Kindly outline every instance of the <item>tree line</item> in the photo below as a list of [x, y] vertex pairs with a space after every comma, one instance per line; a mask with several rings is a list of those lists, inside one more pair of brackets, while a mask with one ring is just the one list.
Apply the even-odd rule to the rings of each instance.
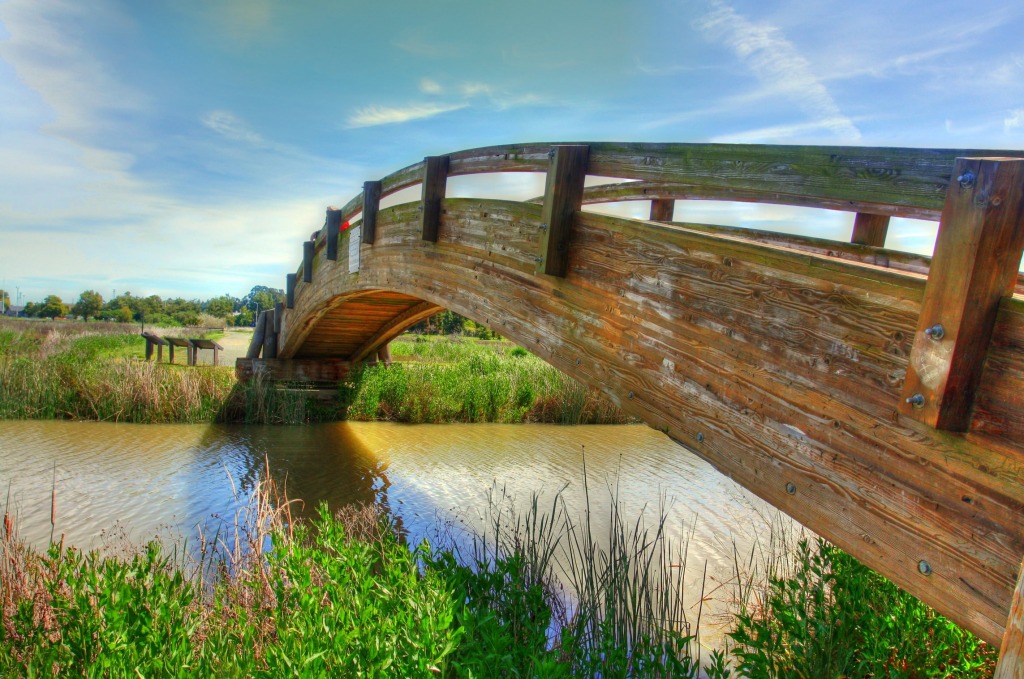
[[219, 321], [223, 320], [228, 325], [243, 326], [252, 325], [257, 313], [285, 300], [283, 290], [255, 285], [245, 297], [239, 298], [226, 294], [203, 301], [197, 299], [189, 300], [180, 297], [164, 299], [157, 295], [142, 297], [126, 292], [106, 301], [101, 294], [94, 290], [84, 290], [75, 302], [67, 304], [58, 295], [49, 295], [41, 302], [28, 302], [20, 312], [20, 316], [43, 318], [60, 318], [72, 316], [88, 320], [92, 319], [127, 323], [136, 322], [162, 326], [198, 326], [204, 324], [204, 315]]

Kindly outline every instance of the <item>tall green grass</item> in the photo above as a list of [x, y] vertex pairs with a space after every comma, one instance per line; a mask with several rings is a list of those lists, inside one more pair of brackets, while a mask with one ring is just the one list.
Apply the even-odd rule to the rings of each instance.
[[351, 420], [390, 420], [414, 423], [458, 422], [498, 422], [502, 423], [541, 422], [568, 424], [593, 424], [624, 423], [631, 420], [597, 391], [589, 389], [524, 350], [508, 343], [443, 338], [433, 339], [418, 337], [412, 340], [398, 340], [390, 345], [395, 362], [390, 367], [378, 364], [357, 369], [341, 392]]

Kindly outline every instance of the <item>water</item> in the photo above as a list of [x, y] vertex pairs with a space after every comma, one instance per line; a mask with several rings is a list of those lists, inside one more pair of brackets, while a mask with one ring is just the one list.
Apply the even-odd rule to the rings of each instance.
[[7, 497], [19, 517], [22, 536], [40, 548], [50, 540], [51, 488], [56, 487], [54, 539], [83, 548], [109, 549], [158, 537], [166, 542], [191, 539], [199, 525], [230, 524], [264, 467], [291, 498], [302, 498], [300, 513], [312, 513], [321, 501], [334, 508], [350, 502], [376, 502], [388, 511], [410, 540], [436, 539], [441, 526], [481, 530], [489, 491], [496, 486], [524, 505], [535, 491], [547, 497], [561, 489], [573, 514], [581, 514], [585, 505], [583, 466], [585, 461], [596, 534], [604, 534], [612, 492], [617, 494], [630, 522], [643, 511], [652, 520], [664, 505], [668, 511], [668, 532], [676, 538], [691, 534], [687, 558], [687, 579], [699, 593], [706, 561], [710, 589], [733, 574], [734, 548], [744, 555], [767, 532], [774, 510], [662, 434], [642, 425], [571, 427], [551, 425], [403, 425], [387, 423], [340, 423], [288, 427], [213, 425], [145, 425], [48, 421], [0, 421], [0, 501]]

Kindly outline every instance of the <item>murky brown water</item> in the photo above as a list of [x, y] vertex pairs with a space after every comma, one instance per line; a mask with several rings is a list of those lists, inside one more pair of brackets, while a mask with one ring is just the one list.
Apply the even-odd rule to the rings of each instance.
[[109, 424], [88, 422], [0, 421], [0, 501], [10, 492], [10, 503], [19, 515], [23, 537], [44, 548], [50, 536], [50, 492], [56, 468], [56, 538], [83, 548], [103, 547], [112, 533], [141, 543], [155, 536], [174, 540], [195, 534], [196, 525], [232, 519], [266, 462], [275, 480], [286, 485], [290, 497], [303, 499], [308, 512], [323, 500], [333, 507], [355, 501], [377, 502], [387, 509], [412, 540], [434, 536], [442, 521], [479, 529], [490, 488], [496, 483], [524, 504], [532, 492], [553, 493], [562, 487], [571, 511], [581, 513], [585, 504], [583, 484], [584, 453], [597, 535], [606, 529], [610, 490], [616, 488], [630, 521], [646, 507], [652, 518], [663, 498], [670, 508], [669, 531], [677, 537], [693, 531], [686, 565], [698, 592], [705, 559], [712, 578], [727, 579], [733, 568], [733, 540], [742, 555], [766, 529], [772, 509], [663, 435], [642, 425], [575, 427], [548, 425], [404, 425], [381, 423], [344, 423], [289, 427]]

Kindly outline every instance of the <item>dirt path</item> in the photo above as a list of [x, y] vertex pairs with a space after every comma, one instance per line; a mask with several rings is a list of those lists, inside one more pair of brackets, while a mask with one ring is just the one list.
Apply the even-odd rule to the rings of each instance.
[[[244, 357], [250, 343], [253, 332], [252, 328], [228, 328], [223, 337], [215, 340], [219, 344], [225, 349], [219, 353], [219, 363], [223, 366], [233, 367], [237, 358]], [[212, 365], [213, 355], [211, 350], [199, 350], [199, 365]]]

